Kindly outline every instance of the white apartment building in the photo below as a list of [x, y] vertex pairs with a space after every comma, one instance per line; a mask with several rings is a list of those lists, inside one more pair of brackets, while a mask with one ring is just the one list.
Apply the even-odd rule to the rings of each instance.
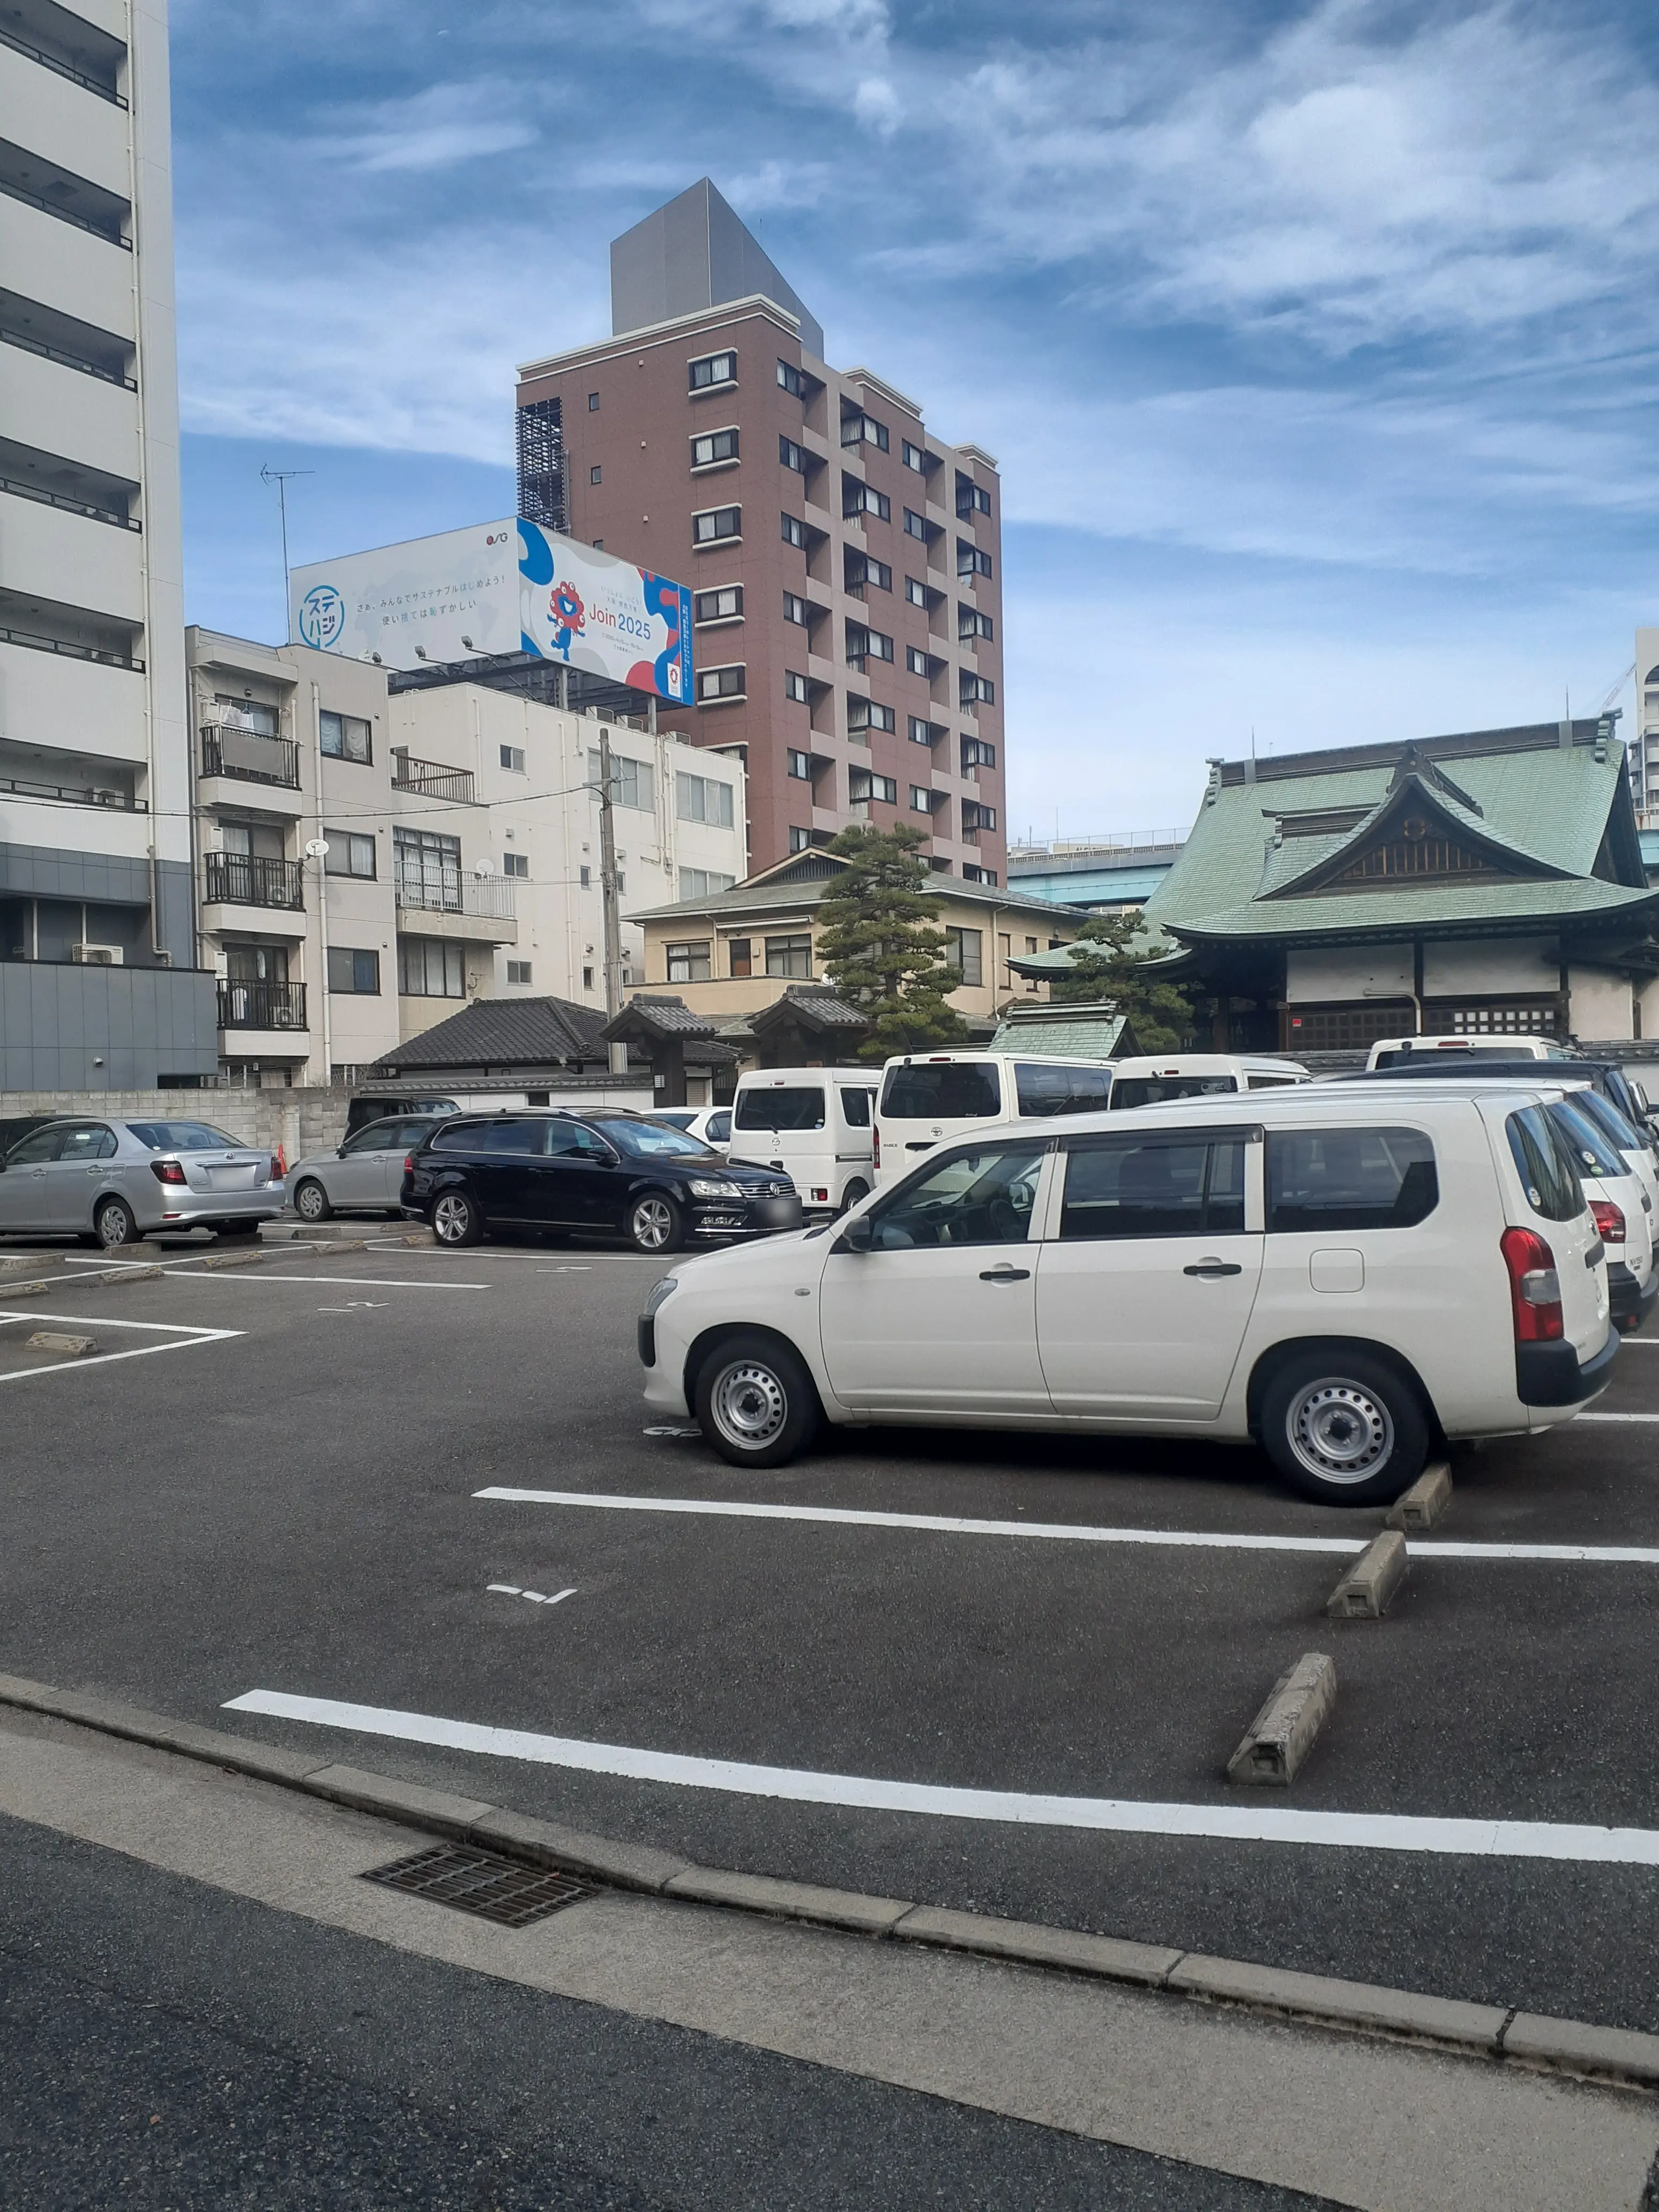
[[1636, 721], [1626, 750], [1633, 797], [1639, 828], [1659, 829], [1659, 627], [1638, 629], [1635, 641], [1635, 680]]
[[8, 0], [0, 18], [0, 1089], [124, 1089], [211, 1077], [216, 1063], [211, 980], [194, 971], [189, 771], [184, 661], [166, 0]]
[[[270, 1086], [355, 1077], [389, 1051], [477, 999], [550, 996], [604, 1008], [597, 719], [466, 683], [394, 690], [395, 673], [301, 645], [271, 647], [195, 629], [186, 634], [197, 750], [195, 799], [200, 963], [216, 976], [217, 1063], [225, 1079]], [[627, 913], [728, 888], [744, 873], [745, 778], [741, 759], [610, 721], [626, 983], [643, 979], [643, 939]]]

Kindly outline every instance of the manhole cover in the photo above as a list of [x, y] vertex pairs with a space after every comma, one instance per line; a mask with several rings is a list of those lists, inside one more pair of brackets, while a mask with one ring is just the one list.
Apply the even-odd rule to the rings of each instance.
[[592, 1893], [587, 1887], [562, 1874], [537, 1869], [492, 1854], [464, 1846], [446, 1844], [428, 1849], [365, 1874], [362, 1879], [428, 1899], [514, 1929], [531, 1924]]

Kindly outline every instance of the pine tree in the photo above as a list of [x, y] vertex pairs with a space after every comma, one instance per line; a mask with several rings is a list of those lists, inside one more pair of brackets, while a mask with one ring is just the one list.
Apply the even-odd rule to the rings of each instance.
[[1108, 1002], [1129, 1022], [1142, 1052], [1162, 1053], [1189, 1040], [1194, 1013], [1186, 992], [1148, 974], [1145, 951], [1133, 949], [1141, 925], [1139, 912], [1127, 913], [1092, 915], [1081, 927], [1071, 949], [1071, 963], [1066, 973], [1051, 979], [1050, 999], [1056, 1003]]
[[946, 933], [933, 926], [940, 904], [927, 890], [929, 872], [918, 854], [924, 833], [902, 822], [887, 832], [857, 823], [841, 832], [828, 849], [848, 860], [819, 905], [818, 961], [842, 995], [872, 1023], [872, 1033], [860, 1048], [860, 1057], [879, 1062], [890, 1055], [955, 1044], [967, 1038], [967, 1025], [947, 999], [962, 984], [961, 970], [944, 964]]

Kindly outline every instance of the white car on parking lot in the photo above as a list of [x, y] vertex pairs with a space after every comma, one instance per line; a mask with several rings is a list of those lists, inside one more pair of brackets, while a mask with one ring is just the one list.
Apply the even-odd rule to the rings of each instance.
[[639, 1326], [647, 1403], [659, 1416], [696, 1416], [710, 1443], [736, 1466], [774, 1467], [799, 1452], [821, 1419], [1157, 1434], [1261, 1444], [1291, 1482], [1325, 1502], [1360, 1504], [1392, 1498], [1414, 1479], [1436, 1442], [1547, 1429], [1605, 1388], [1620, 1345], [1610, 1322], [1606, 1259], [1572, 1156], [1540, 1090], [1364, 1089], [1316, 1086], [990, 1128], [948, 1144], [839, 1223], [683, 1264], [653, 1288]]

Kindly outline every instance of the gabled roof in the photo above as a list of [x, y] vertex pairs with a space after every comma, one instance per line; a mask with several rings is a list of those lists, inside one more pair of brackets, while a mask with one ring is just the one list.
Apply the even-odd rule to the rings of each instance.
[[1132, 1029], [1109, 1002], [1008, 1008], [989, 1042], [988, 1049], [997, 1052], [1025, 1052], [1037, 1054], [1106, 1060], [1120, 1051], [1133, 1055], [1139, 1048]]
[[1290, 899], [1353, 882], [1358, 888], [1381, 888], [1361, 873], [1364, 861], [1395, 839], [1426, 844], [1436, 836], [1461, 854], [1472, 877], [1482, 872], [1496, 878], [1565, 878], [1572, 872], [1491, 831], [1481, 811], [1442, 778], [1424, 775], [1414, 765], [1393, 778], [1384, 797], [1345, 835], [1338, 831], [1318, 838], [1318, 854], [1286, 879], [1270, 880], [1276, 873], [1271, 855], [1265, 867], [1261, 898]]
[[[811, 848], [771, 865], [726, 891], [626, 914], [629, 923], [665, 921], [720, 922], [778, 913], [808, 911], [832, 890], [834, 880], [850, 866], [842, 856]], [[921, 887], [926, 895], [996, 911], [1042, 918], [1055, 927], [1073, 926], [1082, 918], [1078, 910], [1014, 890], [970, 883], [952, 876], [933, 875]]]
[[712, 1039], [716, 1032], [713, 1020], [688, 1008], [681, 997], [636, 993], [600, 1032], [607, 1042], [623, 1042], [641, 1037], [651, 1039]]
[[375, 1065], [391, 1069], [571, 1065], [606, 1060], [603, 1012], [551, 997], [477, 1000], [434, 1027], [393, 1048]]
[[822, 1032], [865, 1033], [870, 1028], [866, 1018], [829, 986], [791, 985], [769, 1006], [748, 1015], [749, 1030], [758, 1038], [785, 1022], [792, 1022], [806, 1030]]

